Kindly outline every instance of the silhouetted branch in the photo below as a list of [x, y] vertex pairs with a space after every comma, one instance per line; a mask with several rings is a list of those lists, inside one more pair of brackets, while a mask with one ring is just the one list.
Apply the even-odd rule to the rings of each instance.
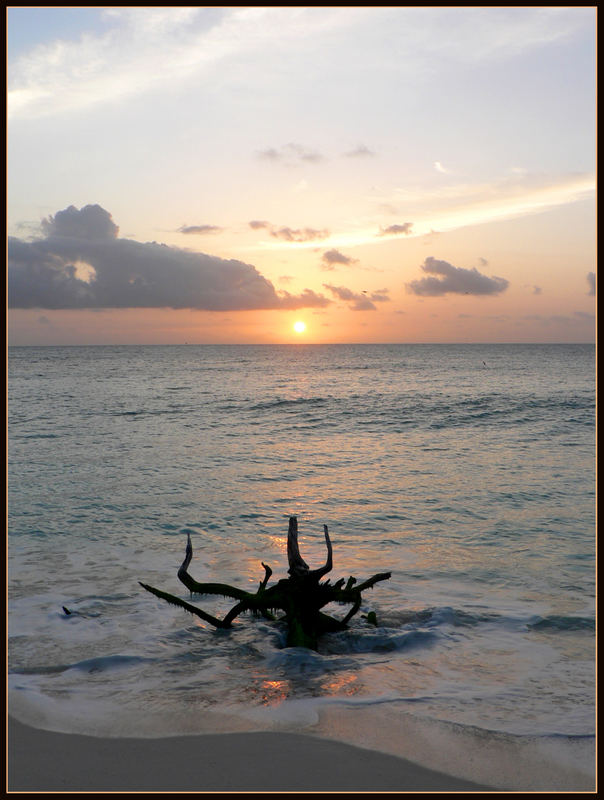
[[[290, 517], [288, 529], [287, 550], [290, 577], [279, 581], [271, 587], [267, 585], [272, 572], [271, 568], [262, 561], [265, 573], [256, 593], [251, 593], [223, 583], [201, 583], [194, 580], [188, 572], [193, 553], [190, 535], [188, 533], [184, 560], [177, 574], [179, 579], [192, 593], [224, 596], [238, 600], [222, 621], [177, 597], [141, 582], [142, 587], [156, 596], [193, 614], [218, 628], [230, 628], [233, 620], [241, 614], [248, 611], [262, 614], [266, 619], [275, 620], [271, 610], [282, 610], [285, 615], [282, 619], [288, 626], [287, 646], [302, 646], [316, 649], [318, 637], [324, 633], [342, 630], [358, 611], [362, 601], [361, 593], [378, 582], [391, 578], [391, 572], [379, 573], [356, 586], [356, 578], [350, 575], [344, 587], [345, 578], [341, 578], [332, 585], [329, 579], [321, 584], [319, 579], [333, 569], [333, 553], [327, 526], [323, 525], [327, 551], [327, 559], [324, 566], [311, 571], [299, 553], [297, 517]], [[341, 603], [350, 603], [352, 607], [342, 620], [337, 620], [319, 610], [333, 601]], [[377, 623], [374, 612], [370, 612], [373, 625]]]

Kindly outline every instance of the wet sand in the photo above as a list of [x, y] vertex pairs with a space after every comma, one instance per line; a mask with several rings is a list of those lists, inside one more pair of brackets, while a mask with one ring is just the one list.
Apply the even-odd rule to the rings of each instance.
[[401, 758], [329, 740], [300, 734], [266, 732], [194, 735], [159, 738], [105, 738], [50, 732], [25, 725], [8, 717], [8, 791], [111, 791], [280, 792], [372, 792], [436, 791], [445, 792], [482, 791], [485, 787], [427, 769]]

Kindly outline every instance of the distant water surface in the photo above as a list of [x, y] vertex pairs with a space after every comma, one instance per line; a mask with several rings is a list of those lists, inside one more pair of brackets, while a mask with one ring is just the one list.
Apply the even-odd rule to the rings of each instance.
[[[593, 781], [595, 590], [595, 356], [593, 345], [446, 345], [196, 346], [10, 347], [8, 367], [9, 683], [11, 711], [22, 721], [57, 730], [114, 735], [137, 735], [251, 729], [305, 730], [398, 754], [484, 782], [480, 768], [460, 761], [459, 742], [482, 743], [485, 764], [501, 754], [500, 785], [525, 788], [530, 778], [572, 788]], [[334, 546], [334, 579], [392, 570], [392, 578], [364, 594], [365, 604], [347, 631], [324, 637], [318, 653], [284, 647], [284, 628], [261, 619], [241, 617], [230, 632], [218, 631], [141, 590], [139, 580], [190, 599], [175, 576], [190, 532], [195, 555], [190, 571], [199, 580], [219, 580], [252, 589], [264, 575], [261, 560], [272, 565], [275, 580], [285, 576], [287, 517], [298, 515], [302, 556], [314, 567], [325, 563], [322, 526], [327, 523]], [[224, 614], [231, 605], [205, 597], [193, 601], [213, 613]], [[371, 609], [377, 612], [378, 628], [363, 618]]]

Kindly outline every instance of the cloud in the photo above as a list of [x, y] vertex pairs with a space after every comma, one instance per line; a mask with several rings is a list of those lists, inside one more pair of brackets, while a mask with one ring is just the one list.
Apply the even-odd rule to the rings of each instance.
[[318, 163], [324, 160], [324, 156], [318, 152], [298, 143], [290, 143], [277, 149], [272, 147], [258, 152], [258, 157], [262, 159], [291, 166], [296, 164], [305, 163]]
[[300, 295], [277, 293], [273, 285], [250, 264], [154, 243], [142, 243], [118, 237], [119, 229], [108, 212], [98, 205], [88, 205], [79, 210], [71, 206], [42, 221], [43, 236], [32, 241], [8, 237], [8, 304], [10, 308], [71, 309], [128, 308], [185, 308], [216, 311], [253, 309], [287, 309], [327, 306], [330, 300], [307, 289]]
[[276, 58], [289, 56], [292, 48], [304, 42], [314, 46], [321, 36], [332, 30], [355, 25], [369, 13], [358, 9], [304, 9], [248, 7], [219, 8], [195, 7], [115, 7], [102, 9], [103, 23], [101, 33], [90, 29], [77, 39], [70, 39], [69, 31], [59, 38], [31, 49], [10, 65], [11, 78], [8, 95], [8, 117], [29, 117], [83, 110], [117, 102], [152, 91], [172, 93], [177, 85], [215, 85], [217, 71], [228, 78], [244, 63], [248, 80], [251, 72], [263, 74], [263, 68], [273, 69]]
[[519, 319], [526, 321], [533, 321], [545, 326], [558, 325], [576, 325], [582, 323], [595, 323], [595, 314], [578, 311], [574, 311], [572, 316], [558, 315], [543, 316], [541, 315], [525, 315]]
[[120, 229], [113, 221], [110, 214], [97, 204], [84, 206], [80, 211], [73, 205], [42, 220], [41, 227], [47, 237], [63, 237], [89, 240], [106, 239], [116, 239]]
[[319, 230], [311, 228], [295, 229], [288, 227], [272, 228], [270, 232], [272, 236], [283, 241], [294, 242], [303, 242], [326, 239], [330, 235], [329, 231], [325, 229]]
[[361, 293], [354, 292], [346, 287], [323, 284], [324, 288], [331, 292], [333, 296], [339, 299], [352, 304], [348, 307], [352, 310], [378, 310], [374, 302], [386, 302], [390, 301], [387, 289], [378, 290], [370, 294], [365, 292]]
[[328, 229], [316, 229], [308, 227], [302, 228], [293, 228], [286, 226], [278, 227], [267, 221], [259, 220], [253, 220], [248, 223], [253, 230], [268, 229], [271, 236], [282, 241], [300, 243], [326, 239], [331, 235]]
[[394, 224], [380, 230], [379, 236], [397, 235], [401, 234], [408, 235], [412, 232], [413, 223], [409, 222], [406, 222], [402, 224]]
[[268, 148], [268, 149], [258, 152], [258, 157], [262, 159], [272, 161], [276, 161], [280, 160], [280, 154], [276, 149], [272, 148]]
[[441, 163], [440, 161], [435, 161], [433, 164], [435, 170], [441, 173], [445, 174], [449, 174], [450, 170], [446, 169]]
[[364, 145], [362, 144], [354, 149], [345, 153], [345, 157], [352, 158], [357, 158], [370, 157], [376, 154]]
[[305, 289], [301, 295], [292, 295], [285, 291], [282, 291], [278, 299], [279, 303], [278, 308], [287, 309], [292, 309], [316, 307], [323, 307], [330, 304], [330, 300], [310, 289]]
[[458, 268], [445, 261], [427, 257], [421, 268], [424, 272], [442, 277], [426, 277], [406, 284], [407, 292], [422, 296], [441, 296], [447, 293], [482, 295], [495, 295], [505, 291], [510, 283], [505, 279], [498, 277], [488, 277], [480, 273], [475, 269]]
[[422, 241], [424, 245], [428, 245], [432, 244], [434, 239], [440, 235], [440, 231], [432, 229], [424, 235]]
[[[594, 196], [596, 188], [596, 177], [594, 173], [570, 174], [560, 176], [547, 176], [541, 175], [509, 176], [488, 182], [437, 186], [427, 190], [423, 188], [397, 188], [390, 196], [378, 195], [371, 198], [378, 204], [390, 203], [394, 207], [414, 209], [413, 236], [425, 235], [431, 231], [446, 232], [469, 226], [522, 217], [551, 210], [558, 207], [586, 200]], [[355, 244], [367, 243], [375, 234], [371, 233], [363, 241], [359, 238]], [[388, 233], [388, 229], [382, 229], [382, 236]]]
[[[440, 234], [465, 227], [523, 217], [592, 198], [596, 188], [595, 173], [585, 174], [571, 174], [560, 177], [528, 176], [524, 178], [508, 178], [487, 183], [439, 187], [435, 189], [396, 189], [390, 197], [375, 195], [369, 198], [387, 213], [396, 208], [414, 208], [414, 221], [384, 228], [376, 234], [375, 226], [366, 226], [330, 235], [329, 246], [346, 248], [359, 245], [391, 242], [393, 237], [403, 234], [411, 238], [422, 237], [422, 241], [427, 244]], [[394, 201], [391, 207], [383, 202], [387, 200]]]
[[590, 296], [596, 296], [596, 276], [594, 272], [589, 272], [586, 277], [589, 285], [589, 289], [588, 294]]
[[189, 226], [185, 225], [181, 226], [177, 231], [184, 234], [198, 234], [203, 235], [208, 234], [212, 234], [220, 232], [223, 230], [222, 228], [214, 225], [205, 224], [201, 225], [193, 225]]
[[333, 270], [335, 264], [342, 264], [348, 266], [357, 262], [358, 260], [347, 256], [335, 249], [331, 249], [324, 252], [322, 256], [322, 263], [321, 268], [324, 270]]
[[337, 41], [350, 39], [330, 34], [349, 29], [356, 37], [374, 38], [375, 26], [383, 26], [379, 41], [393, 40], [404, 54], [409, 75], [427, 69], [450, 68], [451, 63], [472, 64], [504, 58], [509, 59], [521, 52], [540, 49], [549, 42], [566, 41], [576, 32], [594, 25], [594, 9], [586, 8], [489, 9], [488, 15], [475, 8], [454, 8], [454, 36], [450, 9], [434, 9], [428, 25], [422, 9], [405, 8], [389, 10], [367, 7], [205, 7], [142, 7], [112, 7], [102, 11], [104, 23], [100, 31], [90, 30], [76, 40], [68, 31], [51, 43], [32, 48], [10, 66], [11, 79], [8, 96], [8, 116], [38, 116], [88, 108], [113, 103], [154, 90], [171, 92], [184, 82], [199, 85], [216, 83], [218, 76], [244, 75], [251, 86], [271, 72], [279, 73], [275, 66], [303, 51], [308, 65], [318, 64], [327, 51], [334, 61], [361, 69], [367, 61], [357, 52], [353, 56]]

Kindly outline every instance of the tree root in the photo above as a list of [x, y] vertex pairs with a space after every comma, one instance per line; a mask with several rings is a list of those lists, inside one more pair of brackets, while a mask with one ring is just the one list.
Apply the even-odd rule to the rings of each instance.
[[[324, 633], [343, 630], [360, 608], [362, 600], [361, 593], [378, 583], [391, 577], [391, 572], [379, 573], [357, 585], [356, 578], [350, 576], [344, 586], [344, 577], [332, 585], [329, 579], [320, 584], [320, 579], [333, 569], [332, 548], [327, 526], [323, 527], [328, 554], [325, 566], [311, 571], [299, 553], [297, 517], [290, 517], [289, 522], [287, 548], [290, 576], [269, 587], [267, 585], [272, 572], [271, 568], [262, 561], [265, 574], [256, 592], [251, 593], [223, 583], [199, 583], [187, 573], [193, 554], [190, 534], [187, 534], [185, 558], [177, 574], [181, 582], [193, 593], [203, 595], [217, 595], [234, 599], [238, 601], [221, 620], [175, 596], [140, 582], [142, 587], [156, 596], [191, 613], [218, 628], [230, 628], [235, 618], [247, 611], [263, 615], [266, 619], [275, 620], [274, 611], [281, 610], [286, 615], [282, 618], [288, 625], [287, 646], [301, 646], [316, 650], [318, 639]], [[320, 610], [330, 602], [335, 602], [353, 605], [341, 621]], [[372, 622], [376, 624], [374, 611], [369, 613]]]

